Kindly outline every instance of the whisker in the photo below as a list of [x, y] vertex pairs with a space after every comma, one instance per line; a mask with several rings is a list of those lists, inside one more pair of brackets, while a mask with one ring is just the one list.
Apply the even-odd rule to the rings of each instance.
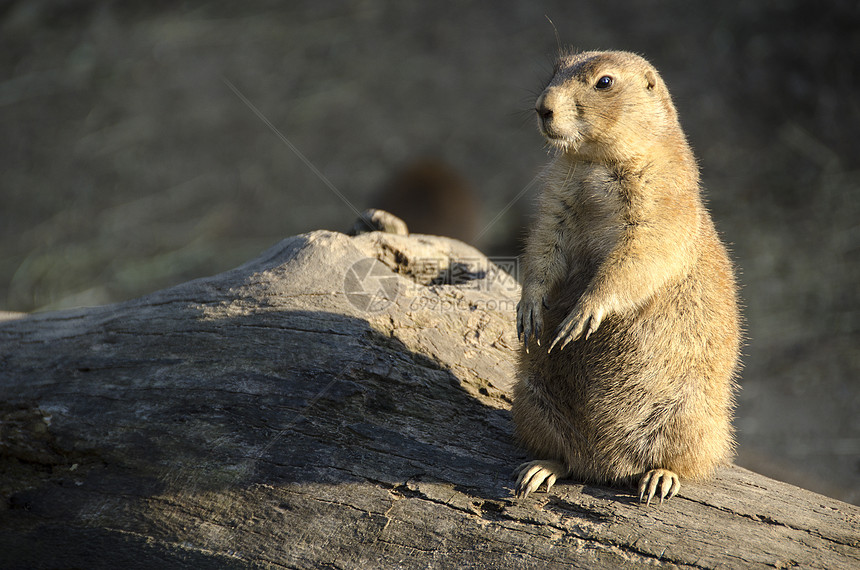
[[558, 55], [561, 56], [562, 50], [562, 45], [559, 36], [558, 30], [552, 20], [549, 16], [545, 14], [545, 18], [549, 21], [554, 31], [558, 50]]

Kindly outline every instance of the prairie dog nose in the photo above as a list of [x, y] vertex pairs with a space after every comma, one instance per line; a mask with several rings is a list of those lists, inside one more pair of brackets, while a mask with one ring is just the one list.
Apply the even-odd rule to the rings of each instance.
[[548, 99], [546, 90], [544, 91], [537, 100], [535, 105], [535, 109], [540, 119], [545, 120], [551, 119], [553, 115], [553, 110], [548, 104]]

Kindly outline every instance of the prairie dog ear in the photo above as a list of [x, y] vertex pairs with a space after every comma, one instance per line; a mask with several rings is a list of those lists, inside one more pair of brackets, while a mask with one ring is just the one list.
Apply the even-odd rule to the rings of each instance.
[[648, 90], [652, 90], [657, 84], [657, 79], [656, 75], [653, 71], [649, 70], [645, 72], [646, 85]]

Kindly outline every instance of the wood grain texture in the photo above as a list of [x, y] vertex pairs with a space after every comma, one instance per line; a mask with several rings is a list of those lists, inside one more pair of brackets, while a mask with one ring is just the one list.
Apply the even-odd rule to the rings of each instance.
[[[0, 320], [0, 565], [4, 568], [162, 566], [195, 568], [428, 567], [606, 568], [626, 564], [689, 567], [791, 567], [850, 568], [860, 566], [860, 509], [735, 467], [722, 469], [714, 481], [684, 485], [679, 495], [661, 506], [641, 507], [631, 491], [560, 481], [550, 495], [540, 493], [521, 502], [512, 499], [510, 472], [527, 457], [512, 441], [509, 392], [514, 372], [514, 316], [520, 288], [474, 249], [447, 238], [366, 234], [352, 238], [329, 231], [289, 238], [242, 267], [122, 304]], [[361, 296], [378, 290], [391, 298]]]

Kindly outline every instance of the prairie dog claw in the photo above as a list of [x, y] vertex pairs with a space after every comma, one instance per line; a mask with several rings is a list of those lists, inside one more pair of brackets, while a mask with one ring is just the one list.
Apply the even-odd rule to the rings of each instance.
[[638, 487], [640, 504], [646, 499], [646, 505], [650, 505], [650, 501], [655, 495], [659, 497], [660, 503], [673, 497], [679, 490], [681, 485], [677, 474], [672, 471], [664, 469], [653, 469], [644, 474], [639, 483]]
[[561, 462], [549, 460], [539, 460], [527, 462], [522, 464], [515, 470], [514, 474], [518, 475], [516, 486], [515, 493], [518, 498], [525, 498], [531, 493], [536, 491], [545, 481], [548, 493], [558, 478], [563, 478], [568, 474], [568, 470]]

